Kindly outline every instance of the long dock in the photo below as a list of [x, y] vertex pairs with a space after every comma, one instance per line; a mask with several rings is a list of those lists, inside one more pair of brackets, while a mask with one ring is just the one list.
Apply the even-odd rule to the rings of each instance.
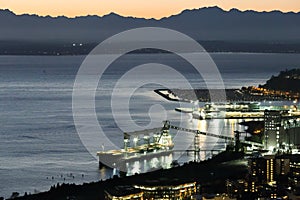
[[[263, 119], [264, 117], [264, 111], [250, 111], [246, 112], [236, 111], [227, 111], [222, 115], [217, 115], [217, 114], [213, 116], [206, 115], [204, 119]], [[195, 109], [189, 108], [175, 108], [175, 111], [184, 113], [188, 113], [193, 114], [193, 118], [197, 119], [201, 119], [200, 116], [199, 112], [193, 110]], [[288, 119], [299, 118], [300, 116], [300, 112], [299, 110], [284, 114], [282, 116], [283, 119]]]
[[[210, 95], [212, 91], [214, 94], [223, 93], [224, 89], [209, 89], [211, 90], [205, 89], [157, 89], [153, 91], [158, 94], [164, 98], [168, 100], [173, 101], [192, 102], [197, 100], [203, 102], [211, 102]], [[291, 96], [283, 94], [271, 93], [272, 92], [266, 93], [260, 93], [255, 90], [253, 91], [250, 89], [255, 87], [249, 87], [240, 89], [237, 88], [233, 89], [225, 89], [226, 96], [227, 101], [241, 102], [244, 101], [278, 101], [296, 99], [300, 99], [295, 96]], [[225, 99], [220, 99], [221, 101]]]

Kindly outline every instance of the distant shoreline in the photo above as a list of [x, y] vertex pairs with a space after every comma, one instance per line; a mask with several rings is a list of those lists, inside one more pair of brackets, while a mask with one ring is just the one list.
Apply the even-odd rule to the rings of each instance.
[[[0, 55], [22, 55], [29, 56], [27, 55], [52, 56], [58, 56], [73, 55], [84, 56], [89, 54], [100, 42], [84, 43], [80, 43], [76, 42], [72, 43], [68, 42], [41, 42], [19, 41], [0, 41]], [[300, 43], [274, 43], [254, 41], [198, 41], [208, 53], [267, 53], [274, 54], [278, 53], [283, 54], [300, 54]], [[170, 53], [163, 50], [146, 48], [130, 52], [136, 54], [143, 54]], [[110, 54], [119, 53], [117, 52], [107, 52], [103, 51], [105, 53]]]
[[[52, 57], [61, 56], [86, 56], [90, 54], [61, 54], [57, 55], [53, 54], [0, 54], [0, 56], [54, 56]], [[239, 54], [237, 53], [246, 54], [300, 54], [300, 52], [294, 53], [284, 52], [286, 53], [273, 52], [275, 53], [255, 52], [206, 52], [209, 53], [214, 53], [227, 54]], [[138, 53], [142, 55], [144, 54], [146, 55], [150, 53]], [[156, 53], [151, 53], [154, 54]], [[109, 55], [108, 53], [107, 55]]]

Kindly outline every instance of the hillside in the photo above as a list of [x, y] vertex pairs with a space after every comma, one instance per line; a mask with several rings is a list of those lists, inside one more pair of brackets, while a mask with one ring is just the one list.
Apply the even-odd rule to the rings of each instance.
[[281, 71], [278, 76], [272, 76], [265, 84], [260, 87], [262, 87], [267, 89], [284, 91], [291, 92], [300, 92], [300, 69], [291, 69], [293, 70], [289, 70]]

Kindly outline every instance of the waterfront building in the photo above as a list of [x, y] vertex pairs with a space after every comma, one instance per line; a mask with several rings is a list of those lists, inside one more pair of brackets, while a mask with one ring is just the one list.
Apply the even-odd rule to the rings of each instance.
[[157, 200], [162, 199], [185, 199], [187, 198], [192, 199], [196, 199], [194, 195], [198, 194], [197, 193], [197, 186], [196, 182], [182, 183], [181, 183], [177, 181], [170, 181], [166, 182], [157, 180], [159, 181], [152, 181], [142, 185], [135, 185], [134, 187], [143, 191], [144, 195], [144, 199], [153, 199]]
[[291, 118], [293, 119], [285, 120], [283, 124], [283, 125], [285, 129], [286, 137], [286, 144], [293, 146], [294, 149], [299, 149], [300, 139], [300, 119], [298, 118]]
[[163, 181], [161, 180], [154, 180], [150, 181], [146, 181], [144, 184], [140, 184], [131, 186], [117, 186], [109, 188], [105, 190], [105, 200], [138, 200], [147, 199], [151, 200], [168, 199], [172, 200], [183, 199], [194, 199], [194, 200], [198, 199], [199, 187], [196, 182], [192, 182], [184, 183], [182, 181], [174, 180]]
[[286, 111], [282, 110], [265, 110], [264, 113], [264, 140], [263, 140], [265, 148], [269, 150], [274, 152], [279, 150], [284, 152], [289, 151], [293, 148], [294, 150], [300, 143], [300, 135], [298, 134], [300, 130], [300, 118], [291, 117], [287, 119]]
[[139, 189], [132, 186], [127, 186], [127, 185], [125, 186], [117, 186], [110, 188], [108, 188], [104, 191], [105, 195], [105, 200], [143, 200], [143, 195], [144, 193]]
[[265, 148], [271, 150], [272, 152], [275, 148], [279, 148], [281, 142], [284, 137], [283, 131], [283, 127], [281, 125], [281, 111], [275, 110], [265, 110], [264, 113], [264, 137], [264, 142]]
[[203, 200], [236, 200], [236, 198], [231, 198], [226, 194], [218, 194], [213, 197], [207, 197], [203, 196], [202, 199]]

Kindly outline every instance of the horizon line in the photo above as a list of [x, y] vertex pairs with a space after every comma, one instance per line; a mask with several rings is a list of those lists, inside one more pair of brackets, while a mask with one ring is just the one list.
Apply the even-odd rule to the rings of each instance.
[[65, 17], [63, 18], [74, 19], [84, 17], [88, 17], [95, 16], [100, 18], [111, 15], [117, 15], [121, 17], [128, 18], [142, 19], [149, 20], [160, 20], [171, 17], [180, 15], [185, 12], [188, 11], [195, 11], [205, 9], [211, 9], [215, 8], [219, 9], [224, 12], [229, 12], [237, 10], [238, 11], [242, 13], [249, 12], [263, 13], [267, 13], [278, 12], [284, 14], [291, 14], [289, 13], [296, 14], [300, 14], [300, 11], [296, 12], [294, 11], [290, 11], [272, 10], [264, 10], [260, 11], [252, 9], [244, 9], [246, 10], [235, 8], [225, 9], [218, 6], [206, 6], [197, 8], [189, 9], [185, 9], [180, 11], [180, 12], [166, 16], [158, 18], [152, 17], [138, 17], [131, 15], [123, 15], [113, 11], [102, 15], [95, 14], [79, 15], [75, 16], [59, 15], [43, 15], [35, 13], [17, 13], [14, 11], [8, 8], [1, 8], [0, 11], [8, 11], [12, 13], [17, 16], [23, 16], [25, 15], [42, 17], [46, 18], [47, 17], [56, 18]]

